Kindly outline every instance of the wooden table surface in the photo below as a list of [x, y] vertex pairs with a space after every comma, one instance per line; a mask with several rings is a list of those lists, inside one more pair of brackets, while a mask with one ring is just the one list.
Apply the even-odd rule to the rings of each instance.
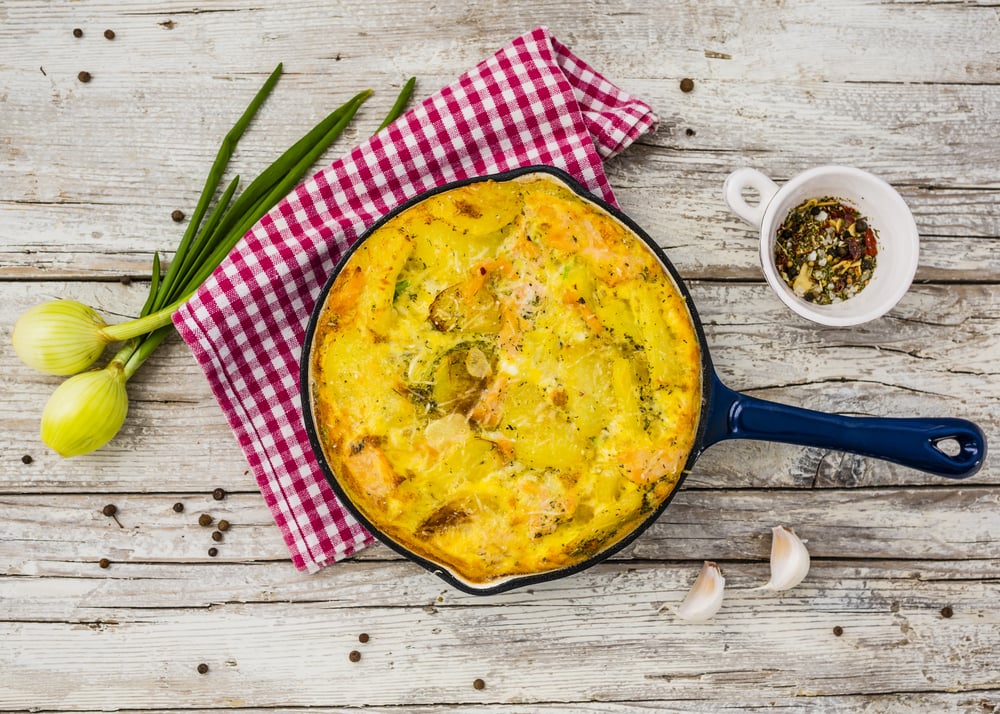
[[[313, 575], [297, 572], [199, 367], [174, 336], [130, 383], [131, 412], [120, 436], [93, 455], [63, 461], [38, 441], [39, 413], [59, 379], [35, 374], [9, 348], [13, 321], [28, 307], [48, 298], [75, 297], [118, 319], [140, 309], [154, 250], [169, 254], [184, 231], [170, 212], [191, 212], [219, 140], [267, 73], [281, 60], [287, 72], [235, 155], [232, 170], [251, 177], [328, 110], [367, 86], [377, 90], [325, 163], [374, 130], [407, 77], [418, 76], [416, 98], [426, 97], [513, 38], [541, 24], [612, 80], [654, 105], [660, 129], [606, 165], [621, 206], [661, 242], [694, 293], [717, 369], [729, 386], [756, 396], [828, 412], [890, 416], [958, 416], [974, 420], [995, 443], [1000, 432], [1000, 11], [995, 2], [727, 0], [592, 2], [520, 0], [349, 3], [312, 0], [208, 3], [14, 0], [0, 4], [0, 509], [0, 710], [67, 711], [413, 711], [417, 712], [1000, 711], [1000, 468], [994, 458], [967, 481], [950, 481], [873, 459], [765, 442], [726, 442], [707, 451], [661, 519], [622, 554], [579, 575], [498, 596], [466, 596], [380, 545]], [[722, 181], [737, 166], [758, 167], [778, 181], [821, 163], [850, 163], [892, 182], [912, 208], [923, 240], [917, 279], [895, 310], [861, 328], [825, 329], [796, 318], [761, 281], [754, 234], [723, 205]], [[807, 541], [814, 561], [806, 582], [783, 594], [752, 590], [767, 580], [771, 526], [790, 525]], [[706, 558], [720, 563], [729, 582], [722, 611], [706, 625], [682, 624], [672, 614]], [[213, 559], [201, 512], [233, 523]], [[118, 523], [100, 511], [115, 503]]]

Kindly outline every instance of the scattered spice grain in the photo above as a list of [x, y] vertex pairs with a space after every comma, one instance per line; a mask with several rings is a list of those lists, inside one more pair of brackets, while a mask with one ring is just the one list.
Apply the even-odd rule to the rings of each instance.
[[117, 516], [118, 508], [113, 504], [108, 504], [103, 507], [101, 512], [105, 516], [112, 518], [120, 528], [124, 528], [121, 523]]
[[82, 83], [87, 83], [91, 81], [92, 75], [86, 71], [82, 71], [78, 73], [77, 79]]
[[207, 514], [203, 514], [199, 516], [198, 522], [200, 526], [207, 527], [211, 525], [213, 521], [213, 517]]
[[218, 549], [214, 547], [212, 547], [208, 549], [208, 555], [211, 557], [216, 557], [218, 553]]
[[361, 633], [358, 637], [359, 642], [364, 644], [365, 643], [369, 642], [370, 638], [368, 634], [366, 633]]
[[180, 210], [174, 210], [171, 214], [172, 221], [179, 223], [185, 219], [185, 213]]
[[696, 131], [692, 128], [688, 128], [685, 130], [685, 134], [690, 137], [696, 135]]
[[223, 519], [218, 522], [217, 526], [218, 530], [224, 532], [228, 530], [230, 526], [228, 520]]
[[842, 635], [843, 633], [843, 629], [842, 627], [838, 625], [833, 628], [833, 634], [838, 637]]
[[175, 513], [181, 513], [184, 511], [184, 507], [183, 503], [179, 502], [178, 502], [174, 504], [172, 508]]
[[199, 665], [198, 663], [197, 669], [198, 673], [202, 674], [206, 674], [209, 670], [209, 669], [208, 665], [204, 663], [200, 663]]
[[83, 33], [82, 29], [78, 28], [72, 29], [72, 33], [75, 38], [79, 38], [83, 37]]
[[952, 606], [946, 606], [941, 609], [941, 613], [942, 617], [947, 618], [951, 618], [954, 614]]
[[680, 82], [680, 87], [681, 91], [687, 93], [691, 92], [694, 88], [694, 83], [692, 79], [688, 78], [683, 78]]
[[219, 531], [217, 530], [213, 532], [211, 536], [213, 541], [217, 542], [221, 542], [223, 539], [223, 534]]
[[214, 500], [220, 501], [226, 499], [226, 493], [224, 489], [220, 488], [215, 488], [212, 495]]
[[121, 276], [119, 279], [120, 284], [127, 286], [131, 284], [131, 278], [128, 276]]
[[109, 568], [110, 564], [110, 560], [107, 558], [101, 558], [98, 563], [100, 568], [105, 569]]
[[361, 653], [356, 650], [352, 650], [349, 654], [349, 660], [352, 662], [359, 662], [361, 659]]
[[21, 460], [23, 464], [27, 465], [32, 463], [34, 458], [30, 455], [28, 455], [27, 454], [22, 456]]
[[104, 36], [107, 40], [111, 40], [115, 39], [115, 33], [112, 29], [108, 29], [103, 32]]
[[473, 687], [478, 690], [484, 689], [486, 685], [483, 679], [478, 678], [473, 681]]

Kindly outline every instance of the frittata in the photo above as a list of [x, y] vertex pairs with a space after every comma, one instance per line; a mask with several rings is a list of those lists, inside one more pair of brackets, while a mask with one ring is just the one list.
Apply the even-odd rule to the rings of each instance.
[[685, 299], [651, 250], [621, 222], [557, 182], [536, 173], [520, 180], [476, 182], [425, 198], [383, 224], [350, 257], [329, 290], [315, 333], [311, 362], [312, 408], [324, 455], [344, 493], [367, 520], [396, 543], [474, 585], [576, 565], [611, 546], [635, 529], [673, 491], [693, 445], [701, 403], [701, 361], [698, 340]]

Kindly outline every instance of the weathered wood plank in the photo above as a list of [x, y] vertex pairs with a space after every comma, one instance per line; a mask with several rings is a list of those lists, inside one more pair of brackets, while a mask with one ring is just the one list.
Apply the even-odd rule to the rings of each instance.
[[[682, 488], [659, 520], [616, 558], [626, 560], [766, 560], [770, 549], [770, 528], [776, 525], [792, 526], [808, 543], [814, 558], [959, 560], [1000, 558], [1000, 491], [994, 487], [949, 487], [915, 489], [791, 490], [760, 489], [736, 490]], [[96, 573], [99, 559], [108, 558], [113, 564], [246, 562], [284, 560], [289, 556], [265, 506], [257, 493], [240, 493], [215, 503], [210, 496], [144, 495], [57, 495], [0, 497], [0, 573], [33, 575], [43, 563], [78, 562], [84, 572]], [[220, 544], [211, 539], [212, 528], [197, 525], [202, 512], [232, 523]], [[109, 501], [118, 507], [117, 520], [102, 515], [101, 509]], [[366, 553], [363, 558], [396, 558], [387, 552]], [[185, 504], [184, 514], [174, 513], [171, 507], [177, 500]], [[208, 548], [217, 546], [218, 556], [211, 557]]]
[[[0, 574], [0, 593], [6, 608], [2, 619], [12, 622], [94, 622], [116, 617], [134, 618], [142, 609], [208, 609], [223, 605], [277, 605], [347, 609], [396, 606], [445, 607], [501, 606], [567, 608], [590, 604], [608, 606], [615, 603], [637, 607], [676, 605], [682, 599], [702, 564], [697, 559], [648, 561], [614, 559], [568, 578], [485, 598], [459, 593], [414, 564], [387, 557], [383, 559], [343, 561], [312, 576], [298, 572], [286, 561], [187, 563], [120, 562], [103, 571], [75, 561], [38, 560], [32, 569]], [[940, 600], [921, 602], [926, 607], [953, 605], [949, 591], [962, 589], [969, 581], [996, 582], [1000, 576], [1000, 560], [897, 561], [839, 560], [815, 559], [807, 580], [793, 591], [806, 602], [818, 602], [832, 608], [838, 596], [874, 580], [903, 594], [915, 590], [920, 582], [938, 582]], [[752, 561], [720, 561], [730, 590], [755, 587], [768, 580], [766, 558]], [[856, 594], [849, 608], [870, 611], [882, 610], [888, 601], [884, 598], [870, 599]], [[388, 549], [372, 548], [366, 554]]]
[[[83, 45], [109, 69], [124, 53], [135, 71], [155, 73], [176, 65], [177, 57], [224, 72], [245, 72], [247, 60], [266, 53], [294, 57], [307, 69], [352, 60], [372, 65], [446, 72], [478, 62], [502, 42], [544, 22], [567, 43], [588, 48], [588, 53], [628, 77], [658, 77], [677, 71], [759, 83], [788, 80], [987, 83], [996, 81], [997, 17], [993, 3], [885, 2], [842, 0], [817, 6], [786, 3], [721, 1], [708, 4], [690, 0], [666, 4], [650, 2], [591, 7], [569, 2], [536, 3], [525, 0], [481, 2], [474, 7], [441, 3], [426, 5], [402, 18], [398, 6], [391, 3], [372, 4], [363, 11], [349, 3], [306, 0], [272, 6], [241, 0], [210, 8], [196, 8], [180, 0], [161, 2], [155, 7], [104, 1], [79, 3], [64, 14], [65, 24], [54, 25], [48, 3], [32, 0], [6, 10], [6, 33], [41, 47], [67, 42], [70, 27], [86, 26], [92, 37], [114, 24], [117, 43]], [[48, 56], [51, 68], [78, 72], [73, 52]], [[12, 55], [9, 61], [13, 68], [37, 71], [36, 57]]]
[[[890, 316], [852, 330], [820, 329], [793, 316], [760, 284], [694, 284], [692, 288], [717, 370], [729, 386], [771, 400], [822, 411], [883, 416], [957, 416], [974, 420], [993, 440], [1000, 432], [1000, 390], [995, 357], [1000, 351], [1000, 318], [993, 287], [976, 285], [915, 286]], [[65, 460], [48, 451], [38, 440], [38, 420], [45, 401], [60, 379], [33, 373], [8, 349], [0, 351], [0, 384], [7, 396], [0, 405], [0, 491], [192, 492], [211, 484], [234, 490], [254, 489], [244, 461], [200, 371], [184, 345], [177, 339], [165, 345], [130, 383], [131, 411], [122, 433], [105, 448], [87, 457]], [[883, 462], [812, 449], [759, 442], [732, 442], [714, 446], [698, 461], [688, 484], [706, 487], [863, 486], [940, 483], [937, 478]], [[145, 286], [91, 283], [0, 283], [0, 332], [6, 341], [20, 312], [42, 300], [58, 296], [79, 299], [109, 314], [135, 310], [144, 298]], [[990, 460], [971, 483], [997, 483], [1000, 474]], [[20, 462], [23, 455], [33, 456], [30, 465]]]
[[[626, 22], [613, 12], [597, 13], [564, 3], [566, 39], [597, 66], [619, 67], [628, 88], [651, 101], [663, 120], [661, 130], [609, 166], [623, 205], [671, 250], [671, 255], [688, 276], [758, 279], [754, 238], [723, 206], [720, 185], [730, 169], [755, 164], [780, 180], [817, 163], [840, 162], [860, 165], [894, 182], [912, 204], [925, 242], [920, 279], [996, 279], [1000, 269], [993, 244], [1000, 233], [1000, 194], [995, 161], [968, 159], [989, 156], [999, 140], [1000, 86], [995, 65], [997, 22], [994, 8], [940, 3], [882, 6], [847, 2], [806, 9], [759, 3], [752, 13], [735, 3], [712, 6], [687, 1], [656, 9], [656, 21], [628, 41], [636, 50], [623, 58], [619, 45], [653, 10], [638, 6]], [[379, 91], [326, 162], [374, 129], [407, 72], [422, 68], [419, 96], [434, 91], [529, 25], [534, 8], [491, 4], [466, 22], [415, 43], [390, 12], [373, 11], [362, 17], [302, 2], [302, 10], [328, 17], [339, 29], [333, 40], [322, 24], [299, 28], [295, 13], [235, 4], [214, 12], [193, 12], [181, 3], [139, 13], [93, 2], [77, 18], [82, 25], [89, 16], [120, 27], [114, 43], [88, 34], [78, 41], [62, 26], [40, 30], [32, 24], [48, 5], [22, 3], [7, 14], [10, 31], [59, 49], [43, 75], [27, 53], [0, 55], [12, 69], [3, 99], [5, 130], [0, 177], [0, 276], [19, 277], [137, 276], [146, 273], [153, 250], [170, 252], [183, 230], [168, 218], [176, 207], [190, 211], [219, 140], [269, 68], [287, 54], [297, 59], [238, 151], [234, 168], [251, 177], [335, 104], [369, 84]], [[947, 53], [957, 73], [935, 52], [916, 82], [899, 78], [915, 68], [913, 52], [891, 49], [895, 41], [909, 47], [933, 27], [936, 44], [947, 42], [940, 29], [962, 35], [963, 54]], [[749, 34], [748, 17], [785, 38], [808, 32], [812, 65], [795, 70], [779, 55], [790, 50], [803, 62], [801, 47], [780, 42], [781, 52]], [[245, 56], [245, 42], [259, 42], [262, 32], [275, 60], [259, 55], [252, 66], [226, 66], [224, 58]], [[731, 59], [705, 58], [690, 43], [697, 38], [741, 45]], [[175, 72], [163, 55], [182, 51], [191, 67]], [[172, 31], [157, 25], [172, 9], [183, 14]], [[85, 62], [96, 78], [84, 86], [74, 78]], [[696, 77], [695, 92], [680, 93], [677, 77]], [[893, 67], [893, 81], [881, 84], [871, 71]], [[368, 48], [376, 35], [386, 50], [373, 56]], [[37, 126], [47, 126], [44, 143], [38, 141]], [[212, 36], [211, 52], [199, 41]]]
[[[995, 691], [980, 691], [959, 694], [941, 693], [912, 693], [854, 696], [827, 695], [758, 697], [754, 692], [745, 703], [737, 704], [719, 700], [710, 701], [646, 700], [628, 703], [614, 702], [531, 703], [530, 711], [545, 714], [553, 712], [573, 712], [583, 714], [676, 714], [688, 712], [702, 713], [710, 706], [713, 712], [769, 712], [777, 710], [791, 714], [815, 712], [819, 708], [832, 714], [854, 714], [862, 710], [870, 714], [908, 714], [914, 711], [959, 712], [994, 712], [1000, 699]], [[408, 714], [431, 714], [473, 712], [496, 714], [524, 713], [527, 709], [524, 704], [485, 703], [459, 707], [453, 704], [405, 707]], [[365, 705], [364, 711], [373, 714], [394, 714], [400, 710], [395, 706], [381, 707]], [[315, 712], [314, 708], [281, 706], [282, 714], [304, 714]], [[241, 714], [273, 714], [274, 708], [240, 707]], [[356, 712], [357, 707], [324, 707], [323, 711], [329, 714], [346, 714]], [[187, 708], [181, 709], [161, 707], [156, 711], [166, 714], [193, 711]], [[54, 714], [58, 710], [32, 709], [33, 714]]]
[[[680, 624], [664, 606], [680, 601], [696, 569], [641, 568], [617, 571], [613, 585], [577, 583], [562, 603], [543, 601], [558, 584], [543, 585], [514, 599], [509, 596], [450, 604], [450, 597], [422, 601], [397, 589], [399, 604], [336, 608], [321, 600], [311, 603], [214, 604], [206, 609], [105, 607], [95, 620], [0, 622], [5, 643], [0, 664], [10, 675], [0, 696], [0, 707], [59, 707], [66, 701], [83, 708], [211, 707], [252, 703], [257, 706], [474, 705], [481, 703], [689, 701], [750, 700], [760, 706], [771, 698], [843, 696], [899, 692], [995, 695], [1000, 677], [993, 655], [1000, 642], [1000, 621], [993, 603], [1000, 592], [996, 583], [928, 581], [818, 564], [813, 583], [779, 595], [749, 590], [760, 581], [756, 566], [727, 566], [729, 590], [721, 613], [709, 625]], [[349, 650], [363, 653], [359, 663], [348, 662]], [[199, 677], [194, 668], [203, 661], [210, 671]], [[482, 691], [471, 687], [477, 677], [487, 684]], [[43, 678], [52, 684], [40, 692], [35, 684]], [[359, 644], [359, 633], [370, 634], [370, 642]]]
[[[994, 442], [1000, 434], [1000, 316], [995, 295], [1000, 273], [1000, 123], [1000, 16], [995, 1], [671, 2], [579, 3], [515, 0], [457, 3], [230, 2], [213, 4], [22, 0], [0, 6], [0, 341], [0, 539], [0, 710], [185, 712], [237, 707], [247, 712], [581, 712], [826, 711], [830, 712], [999, 711], [1000, 471], [992, 458], [974, 479], [957, 484], [872, 459], [760, 442], [724, 442], [704, 454], [663, 518], [616, 558], [567, 579], [484, 599], [463, 595], [380, 544], [310, 577], [295, 570], [219, 410], [186, 348], [174, 339], [129, 384], [133, 411], [120, 438], [93, 456], [63, 461], [38, 443], [37, 418], [57, 379], [30, 374], [8, 349], [13, 319], [44, 296], [70, 296], [123, 315], [138, 308], [153, 251], [169, 254], [184, 229], [169, 212], [191, 209], [220, 138], [274, 63], [285, 60], [286, 75], [234, 158], [233, 169], [250, 178], [330, 108], [367, 85], [377, 91], [324, 163], [373, 130], [406, 76], [418, 75], [417, 97], [433, 92], [525, 30], [543, 23], [611, 79], [654, 104], [662, 125], [606, 167], [622, 206], [661, 243], [691, 285], [718, 371], [729, 386], [783, 403], [851, 414], [968, 417]], [[726, 211], [721, 181], [736, 166], [753, 165], [780, 181], [809, 166], [830, 162], [855, 164], [888, 178], [912, 207], [923, 238], [918, 283], [888, 317], [852, 330], [822, 330], [792, 317], [761, 285], [754, 234]], [[770, 527], [780, 520], [807, 537], [814, 561], [807, 581], [783, 595], [751, 590], [766, 579]], [[719, 559], [729, 581], [723, 610], [705, 626], [682, 625], [672, 615], [704, 559]], [[234, 524], [219, 544], [196, 521], [202, 511]], [[99, 513], [105, 503], [116, 503], [121, 525]], [[694, 79], [694, 92], [680, 92], [681, 77]]]

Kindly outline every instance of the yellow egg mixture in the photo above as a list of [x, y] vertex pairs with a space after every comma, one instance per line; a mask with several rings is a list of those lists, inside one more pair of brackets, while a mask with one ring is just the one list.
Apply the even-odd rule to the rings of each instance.
[[637, 527], [674, 489], [693, 444], [701, 402], [701, 364], [698, 340], [683, 296], [643, 242], [613, 217], [554, 181], [537, 174], [532, 179], [474, 183], [424, 199], [384, 224], [354, 253], [332, 286], [316, 328], [311, 366], [313, 411], [324, 455], [349, 498], [371, 523], [404, 547], [474, 584], [576, 564], [612, 545]]

